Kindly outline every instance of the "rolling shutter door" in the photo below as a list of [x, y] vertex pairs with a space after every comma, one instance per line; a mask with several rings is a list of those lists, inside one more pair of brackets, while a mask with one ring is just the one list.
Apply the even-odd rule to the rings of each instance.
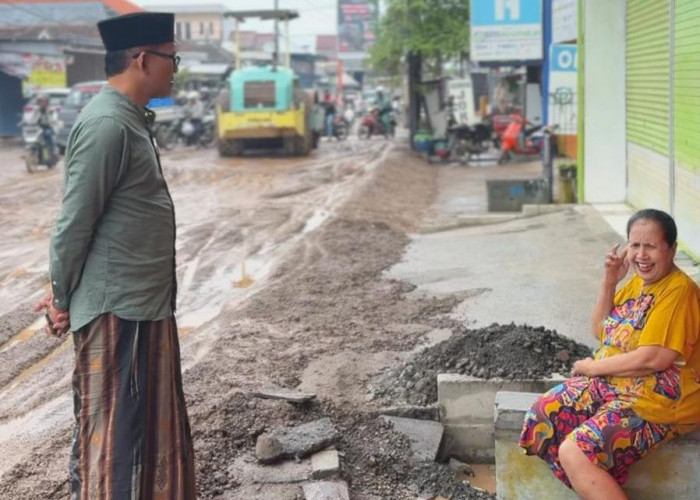
[[676, 0], [675, 7], [674, 50], [674, 214], [678, 226], [679, 236], [687, 248], [696, 256], [700, 256], [700, 28], [700, 0]]
[[627, 0], [626, 55], [626, 104], [628, 201], [637, 208], [652, 207], [670, 211], [670, 166], [669, 155], [670, 129], [669, 125], [670, 63], [670, 0]]

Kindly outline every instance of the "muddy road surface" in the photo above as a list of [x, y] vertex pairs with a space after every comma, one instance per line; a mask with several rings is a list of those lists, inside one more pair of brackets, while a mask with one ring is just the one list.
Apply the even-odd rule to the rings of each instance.
[[[422, 343], [444, 339], [443, 317], [465, 296], [426, 297], [416, 294], [412, 285], [384, 278], [383, 272], [400, 260], [412, 232], [417, 230], [435, 193], [435, 171], [400, 146], [382, 140], [326, 143], [308, 159], [259, 156], [220, 160], [214, 150], [181, 149], [163, 156], [163, 166], [176, 204], [179, 294], [178, 307], [185, 389], [196, 448], [198, 498], [295, 498], [299, 487], [249, 485], [234, 473], [233, 463], [251, 459], [257, 435], [269, 429], [330, 415], [345, 434], [340, 444], [350, 462], [366, 465], [342, 472], [354, 499], [415, 498], [418, 486], [409, 486], [411, 475], [422, 482], [441, 474], [415, 472], [398, 445], [389, 459], [408, 464], [387, 474], [385, 461], [374, 459], [387, 449], [373, 450], [375, 425], [367, 421], [366, 411], [380, 406], [371, 389], [383, 373], [405, 361]], [[61, 499], [69, 497], [67, 468], [73, 421], [70, 385], [73, 357], [71, 339], [55, 340], [43, 334], [43, 319], [31, 310], [48, 284], [48, 241], [61, 199], [63, 168], [26, 174], [19, 149], [0, 149], [0, 315], [0, 499]], [[251, 398], [250, 392], [269, 384], [315, 392], [319, 402], [303, 408]], [[467, 490], [459, 498], [487, 498]]]

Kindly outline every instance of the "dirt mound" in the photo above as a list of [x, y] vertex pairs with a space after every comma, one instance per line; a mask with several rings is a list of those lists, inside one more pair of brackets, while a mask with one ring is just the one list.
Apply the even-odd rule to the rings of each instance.
[[532, 327], [525, 325], [493, 325], [480, 329], [460, 329], [447, 340], [422, 351], [409, 361], [383, 375], [374, 396], [394, 403], [427, 404], [437, 401], [437, 386], [436, 377], [438, 373], [452, 373], [472, 376], [486, 379], [497, 378], [514, 379], [518, 378], [539, 379], [548, 377], [555, 373], [567, 375], [575, 361], [591, 355], [590, 348], [542, 327]]

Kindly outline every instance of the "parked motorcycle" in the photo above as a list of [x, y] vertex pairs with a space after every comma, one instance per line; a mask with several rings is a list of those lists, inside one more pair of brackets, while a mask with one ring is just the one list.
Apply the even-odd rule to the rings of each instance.
[[22, 134], [25, 147], [25, 166], [28, 172], [32, 173], [36, 171], [39, 166], [45, 166], [52, 169], [58, 162], [58, 157], [54, 152], [50, 151], [44, 135], [44, 130], [38, 125], [22, 124]]
[[490, 129], [485, 124], [478, 124], [471, 126], [464, 124], [456, 124], [449, 127], [447, 131], [447, 157], [451, 160], [459, 161], [462, 165], [467, 165], [473, 156], [477, 156], [487, 152], [490, 148], [492, 139]]
[[388, 131], [380, 117], [380, 111], [378, 108], [374, 108], [370, 113], [364, 115], [358, 129], [358, 136], [362, 139], [368, 139], [375, 135], [384, 135], [386, 138], [393, 137], [395, 133], [396, 121], [394, 113], [390, 111], [388, 119], [389, 124]]
[[216, 136], [216, 132], [215, 115], [211, 112], [207, 112], [201, 122], [201, 128], [198, 136], [195, 139], [196, 133], [195, 125], [191, 119], [183, 113], [180, 113], [177, 118], [170, 123], [167, 128], [156, 131], [156, 138], [165, 150], [171, 150], [180, 142], [187, 146], [208, 147], [214, 143]]
[[[501, 142], [501, 154], [498, 161], [499, 165], [518, 159], [527, 159], [531, 157], [538, 157], [542, 155], [545, 142], [545, 134], [541, 125], [525, 128], [527, 121], [519, 112], [512, 115], [511, 122], [506, 129], [503, 134]], [[547, 133], [551, 133], [554, 129], [547, 129]]]

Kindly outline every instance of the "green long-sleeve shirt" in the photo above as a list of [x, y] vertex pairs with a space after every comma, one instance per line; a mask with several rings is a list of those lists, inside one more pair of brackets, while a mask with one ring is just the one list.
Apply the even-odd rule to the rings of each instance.
[[83, 109], [69, 136], [65, 165], [65, 191], [59, 216], [52, 236], [50, 251], [51, 277], [55, 308], [70, 310], [71, 330], [77, 330], [101, 314], [110, 312], [124, 319], [137, 321], [165, 319], [174, 313], [176, 288], [175, 265], [175, 225], [174, 208], [160, 165], [158, 155], [147, 126], [146, 111], [113, 88], [106, 86]]

